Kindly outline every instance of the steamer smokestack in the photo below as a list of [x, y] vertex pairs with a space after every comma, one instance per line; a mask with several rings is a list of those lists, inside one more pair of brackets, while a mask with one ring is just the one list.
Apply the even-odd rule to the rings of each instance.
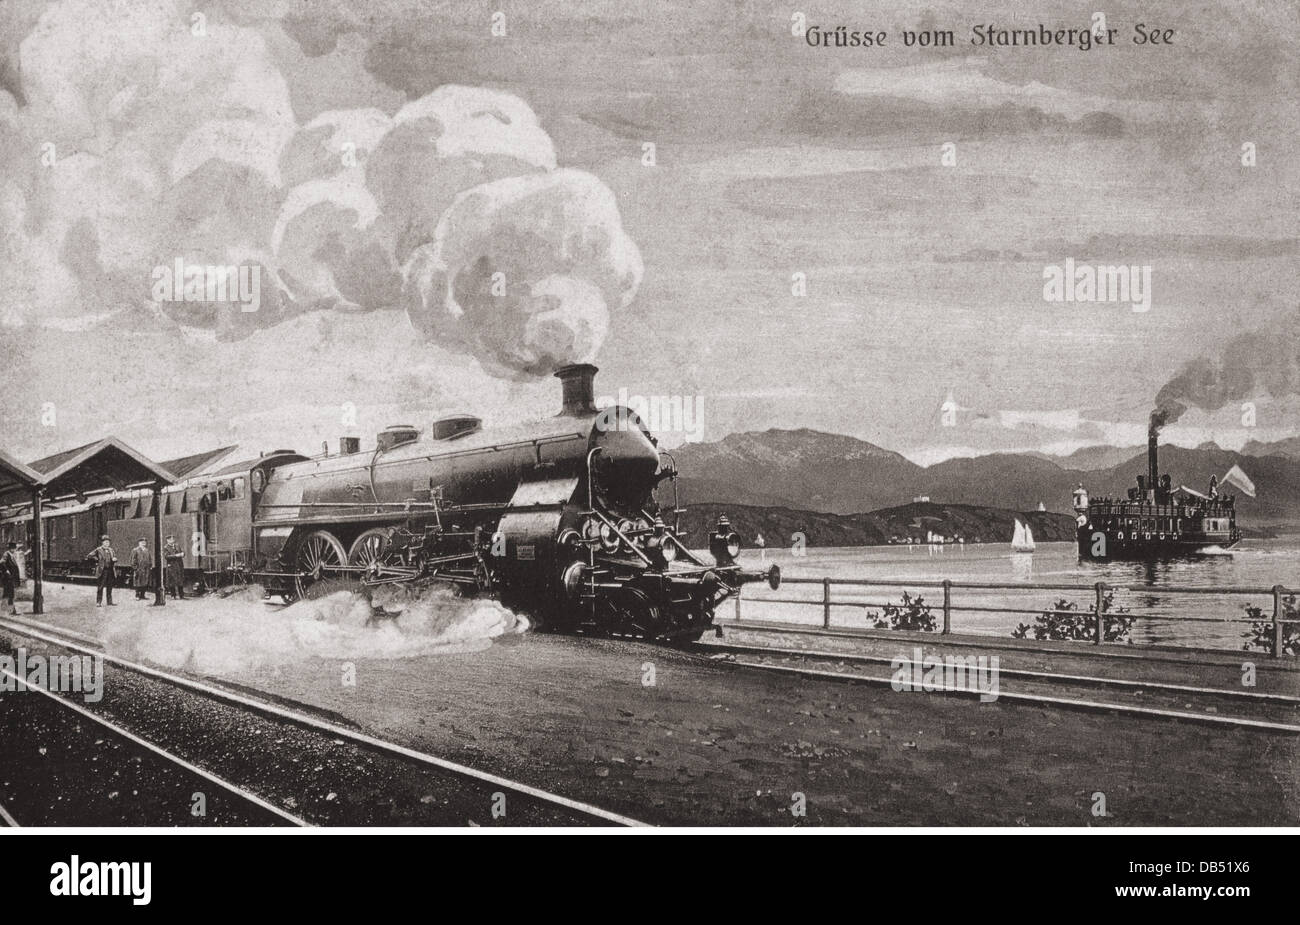
[[561, 416], [578, 416], [596, 413], [594, 398], [594, 377], [598, 369], [594, 365], [582, 363], [567, 365], [557, 370], [554, 374], [562, 383], [562, 403]]
[[1148, 428], [1148, 489], [1155, 490], [1158, 485], [1158, 429], [1154, 425]]

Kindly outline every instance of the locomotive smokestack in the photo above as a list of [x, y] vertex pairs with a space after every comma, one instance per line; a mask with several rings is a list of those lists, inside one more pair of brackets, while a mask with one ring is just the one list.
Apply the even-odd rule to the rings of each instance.
[[598, 369], [593, 365], [584, 363], [567, 365], [557, 370], [554, 374], [562, 383], [562, 405], [561, 416], [578, 416], [596, 413], [594, 397], [594, 377]]
[[1158, 485], [1158, 429], [1153, 423], [1148, 432], [1148, 489], [1155, 489]]

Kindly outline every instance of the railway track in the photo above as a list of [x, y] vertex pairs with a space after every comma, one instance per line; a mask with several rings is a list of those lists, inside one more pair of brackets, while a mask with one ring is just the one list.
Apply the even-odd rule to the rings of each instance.
[[[6, 748], [9, 778], [24, 778], [30, 786], [32, 774], [48, 775], [54, 779], [36, 784], [24, 817], [36, 825], [129, 825], [145, 805], [159, 824], [177, 825], [208, 817], [208, 794], [212, 794], [213, 809], [226, 824], [308, 826], [307, 822], [246, 789], [41, 686], [28, 683], [26, 689], [41, 695], [41, 708], [24, 704], [22, 717], [8, 713], [16, 707], [13, 693], [5, 699], [0, 724], [11, 744]], [[202, 818], [192, 815], [192, 796], [204, 793]], [[116, 799], [120, 791], [129, 786], [136, 797], [143, 789], [149, 795], [138, 800]], [[21, 825], [9, 812], [0, 807], [0, 820], [11, 827]], [[45, 806], [51, 789], [63, 789], [52, 806]], [[24, 680], [14, 673], [0, 667], [0, 674], [16, 681]], [[12, 744], [26, 739], [27, 748]], [[21, 783], [11, 782], [11, 786], [22, 790]], [[41, 742], [31, 754], [35, 738]]]
[[[290, 741], [290, 746], [260, 756], [264, 765], [298, 763], [297, 746], [318, 755], [316, 772], [339, 765], [364, 766], [363, 786], [378, 799], [390, 799], [393, 792], [410, 792], [420, 807], [406, 824], [443, 825], [489, 824], [528, 825], [641, 826], [638, 820], [376, 737], [336, 721], [258, 696], [229, 689], [104, 653], [94, 641], [43, 624], [7, 617], [0, 620], [0, 628], [21, 637], [81, 655], [98, 657], [120, 674], [112, 686], [105, 677], [104, 690], [135, 692], [143, 696], [104, 698], [93, 711], [49, 691], [42, 692], [87, 719], [116, 726], [140, 746], [168, 751], [195, 750], [195, 755], [182, 759], [200, 773], [204, 742], [210, 748], [231, 727], [245, 734], [251, 719], [257, 722], [255, 746], [266, 750], [268, 742]], [[363, 803], [338, 799], [350, 782], [343, 772], [338, 782], [314, 780], [315, 790], [331, 789], [322, 800], [300, 795], [289, 802], [302, 807], [303, 824], [393, 824], [391, 820], [371, 820]], [[178, 733], [178, 747], [166, 749], [156, 741], [174, 728], [170, 712], [192, 713], [198, 703], [222, 713], [189, 738], [198, 740], [198, 747]], [[261, 788], [282, 795], [298, 782], [249, 772], [246, 753], [236, 759], [245, 777], [256, 777]], [[247, 753], [250, 742], [225, 740], [225, 749]], [[111, 711], [129, 715], [131, 720], [113, 723], [101, 714]], [[251, 793], [246, 784], [225, 779], [224, 783]], [[166, 714], [151, 721], [150, 713]], [[149, 699], [148, 710], [139, 700]]]
[[[1281, 734], [1300, 734], [1300, 697], [1283, 694], [1052, 672], [999, 668], [997, 701], [1097, 712], [1104, 712], [1256, 730]], [[750, 669], [775, 672], [833, 681], [894, 687], [890, 666], [895, 660], [889, 656], [720, 642], [694, 644], [689, 651], [713, 657], [726, 656], [726, 663]], [[981, 692], [967, 687], [942, 688], [931, 692], [976, 698]], [[1096, 699], [1097, 688], [1108, 692], [1106, 700]]]

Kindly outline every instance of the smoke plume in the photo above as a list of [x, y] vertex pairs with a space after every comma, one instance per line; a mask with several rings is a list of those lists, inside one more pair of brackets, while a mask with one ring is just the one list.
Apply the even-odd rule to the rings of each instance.
[[[112, 4], [52, 3], [19, 46], [19, 92], [0, 88], [0, 157], [13, 166], [0, 181], [0, 325], [84, 329], [123, 312], [156, 316], [235, 340], [306, 311], [408, 310], [415, 330], [513, 377], [549, 372], [553, 364], [590, 359], [608, 331], [608, 311], [629, 304], [641, 279], [640, 255], [623, 231], [613, 194], [595, 176], [557, 168], [554, 145], [527, 104], [509, 93], [463, 86], [442, 86], [390, 113], [372, 108], [329, 110], [299, 125], [284, 78], [258, 29], [209, 17], [196, 35], [189, 0], [121, 0]], [[250, 312], [228, 302], [160, 298], [154, 276], [179, 260], [182, 266], [256, 266], [262, 282], [260, 307]], [[500, 270], [508, 293], [500, 304], [486, 302], [482, 283]]]
[[1157, 431], [1165, 425], [1175, 423], [1191, 406], [1207, 411], [1216, 411], [1230, 403], [1266, 394], [1276, 398], [1300, 393], [1300, 315], [1291, 315], [1274, 329], [1241, 333], [1227, 341], [1218, 356], [1202, 355], [1188, 361], [1158, 392], [1149, 425]]
[[560, 170], [543, 174], [509, 178], [475, 187], [460, 195], [439, 221], [433, 242], [417, 247], [407, 265], [405, 305], [413, 325], [432, 339], [458, 344], [501, 370], [543, 375], [565, 363], [590, 361], [606, 334], [610, 308], [626, 307], [634, 295], [643, 273], [640, 255], [621, 227], [612, 193], [594, 176], [577, 170]]

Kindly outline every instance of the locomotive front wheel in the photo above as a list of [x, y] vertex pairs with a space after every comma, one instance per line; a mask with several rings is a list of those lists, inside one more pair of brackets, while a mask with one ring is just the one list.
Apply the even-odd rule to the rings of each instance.
[[346, 563], [347, 557], [341, 542], [329, 531], [319, 530], [306, 535], [299, 544], [295, 560], [295, 570], [299, 573], [308, 573], [296, 579], [297, 598], [304, 597], [307, 588], [329, 572], [335, 570]]
[[609, 618], [606, 630], [621, 634], [625, 633], [652, 640], [661, 634], [665, 628], [660, 608], [642, 591], [636, 588], [625, 588], [621, 594], [607, 600], [606, 605]]

